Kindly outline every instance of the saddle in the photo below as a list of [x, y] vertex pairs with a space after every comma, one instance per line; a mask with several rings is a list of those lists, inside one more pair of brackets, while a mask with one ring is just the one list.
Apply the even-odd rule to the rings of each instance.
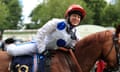
[[[60, 49], [56, 51], [54, 50], [46, 52], [48, 53], [45, 52], [43, 56], [43, 54], [39, 54], [29, 55], [19, 56], [13, 57], [11, 65], [11, 71], [14, 72], [51, 72], [50, 68], [53, 68], [51, 67], [52, 63], [51, 65], [51, 59], [53, 64], [52, 56], [53, 57], [55, 56], [53, 55], [59, 54], [59, 53], [63, 55], [67, 55], [63, 57], [67, 57], [62, 59], [66, 59], [67, 58], [68, 63], [71, 67], [71, 71], [73, 67], [74, 68], [79, 68], [78, 64], [77, 66], [77, 61], [75, 59], [72, 55], [73, 54], [70, 54], [68, 49], [62, 48]], [[72, 59], [71, 61], [71, 57], [73, 57]], [[65, 54], [62, 54], [63, 53]]]
[[49, 71], [50, 63], [50, 59], [51, 61], [50, 57], [42, 55], [43, 54], [33, 54], [35, 55], [30, 55], [16, 56], [12, 58], [11, 66], [9, 67], [11, 67], [11, 71], [14, 72], [49, 72], [50, 70]]

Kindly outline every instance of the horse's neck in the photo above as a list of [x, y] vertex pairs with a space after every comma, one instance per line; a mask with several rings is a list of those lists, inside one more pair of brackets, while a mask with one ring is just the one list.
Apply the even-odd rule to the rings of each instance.
[[102, 47], [103, 45], [102, 41], [104, 41], [103, 38], [104, 40], [103, 36], [100, 35], [103, 33], [99, 33], [99, 36], [98, 34], [94, 34], [89, 36], [82, 40], [78, 43], [77, 42], [75, 54], [81, 67], [83, 70], [83, 72], [89, 72], [90, 70], [94, 65], [96, 61], [101, 55]]
[[[79, 72], [74, 62], [72, 61], [71, 56], [69, 53], [69, 52], [60, 51], [56, 51], [54, 56], [52, 57], [51, 64], [51, 72], [69, 72], [74, 71], [72, 72], [76, 71], [74, 72]], [[59, 70], [58, 71], [58, 69], [59, 69]]]
[[78, 54], [76, 57], [79, 63], [79, 64], [81, 67], [83, 71], [84, 72], [89, 72], [91, 68], [92, 67], [93, 67], [96, 61], [99, 57], [100, 55], [100, 51], [98, 50], [96, 50], [96, 52], [91, 51], [93, 50], [88, 49], [88, 51], [84, 50], [83, 52], [83, 50], [79, 53], [79, 57]]

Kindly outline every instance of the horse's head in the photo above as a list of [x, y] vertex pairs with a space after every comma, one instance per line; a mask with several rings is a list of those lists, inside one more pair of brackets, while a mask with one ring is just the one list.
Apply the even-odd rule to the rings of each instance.
[[83, 72], [88, 72], [93, 66], [98, 59], [102, 59], [106, 62], [107, 66], [107, 69], [110, 70], [117, 70], [118, 67], [120, 62], [119, 61], [119, 48], [120, 44], [119, 35], [118, 29], [120, 32], [120, 27], [118, 28], [117, 26], [116, 31], [112, 31], [108, 30], [100, 32], [98, 32], [94, 34], [92, 34], [79, 41], [78, 42], [75, 47], [76, 48], [75, 53], [75, 54], [80, 65], [83, 70]]
[[[113, 35], [112, 35], [112, 39], [113, 41], [112, 41], [113, 42], [111, 45], [113, 45], [110, 48], [106, 48], [107, 50], [105, 51], [104, 49], [104, 54], [105, 54], [104, 59], [105, 59], [105, 61], [107, 62], [108, 65], [107, 65], [107, 69], [108, 71], [116, 71], [119, 70], [119, 67], [120, 67], [120, 25], [119, 25], [116, 27], [116, 31], [114, 31]], [[106, 55], [105, 52], [106, 52]], [[106, 51], [107, 51], [107, 52]]]
[[118, 36], [117, 38], [115, 33], [113, 33], [112, 38], [112, 43], [108, 43], [111, 41], [106, 42], [104, 45], [104, 47], [102, 53], [101, 59], [102, 59], [107, 63], [106, 70], [111, 72], [112, 71], [116, 71], [118, 69], [119, 63], [119, 47]]

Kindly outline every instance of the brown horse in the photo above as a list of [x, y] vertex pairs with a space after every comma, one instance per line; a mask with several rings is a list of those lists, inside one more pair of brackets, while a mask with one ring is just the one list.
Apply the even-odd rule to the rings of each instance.
[[[45, 69], [45, 72], [81, 72], [83, 71], [79, 71], [82, 69], [78, 69], [77, 65], [74, 63], [74, 61], [71, 56], [69, 52], [70, 51], [59, 50], [54, 51], [52, 52], [53, 54], [51, 61], [50, 71], [46, 71]], [[0, 51], [0, 63], [1, 61], [0, 66], [0, 72], [10, 72], [10, 68], [9, 70], [10, 66], [10, 63], [12, 59], [13, 58], [9, 55], [8, 54], [8, 53], [4, 51]], [[18, 72], [21, 70], [18, 70], [14, 72]]]
[[3, 51], [0, 51], [0, 72], [9, 72], [9, 65], [11, 60], [11, 56], [9, 56], [7, 52]]
[[[70, 51], [59, 51], [61, 50], [54, 51], [54, 54], [52, 58], [51, 59], [50, 71], [53, 72], [90, 72], [90, 71], [94, 65], [97, 60], [102, 59], [107, 63], [107, 67], [105, 67], [109, 69], [109, 72], [113, 72], [111, 71], [115, 69], [118, 67], [118, 63], [120, 63], [118, 59], [119, 53], [119, 44], [120, 46], [119, 35], [120, 27], [118, 26], [116, 30], [117, 31], [112, 31], [108, 30], [99, 32], [92, 34], [77, 42], [76, 47], [75, 45], [75, 50], [74, 52], [77, 62], [73, 61], [73, 60], [69, 52]], [[10, 60], [11, 59], [7, 53], [1, 52], [0, 53], [0, 62], [3, 62], [1, 63], [0, 64], [0, 70], [1, 68], [0, 72], [7, 72], [8, 67]], [[78, 63], [78, 65], [75, 64]], [[80, 69], [77, 68], [80, 67]]]
[[106, 68], [109, 70], [106, 72], [112, 72], [112, 71], [117, 69], [119, 61], [119, 50], [120, 42], [119, 38], [120, 34], [119, 36], [120, 27], [119, 26], [116, 30], [116, 33], [115, 31], [105, 30], [107, 31], [98, 32], [94, 34], [92, 34], [77, 42], [76, 46], [75, 47], [76, 51], [75, 49], [75, 54], [80, 66], [81, 66], [82, 71], [85, 72], [89, 72], [95, 63], [98, 59], [103, 59], [107, 64]]

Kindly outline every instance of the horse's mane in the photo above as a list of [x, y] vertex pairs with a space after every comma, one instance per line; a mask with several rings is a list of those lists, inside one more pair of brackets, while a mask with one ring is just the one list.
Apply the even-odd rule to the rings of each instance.
[[[80, 40], [76, 43], [76, 45], [75, 45], [75, 54], [78, 59], [77, 59], [80, 64], [83, 65], [83, 63], [82, 62], [86, 62], [86, 65], [88, 65], [87, 63], [89, 63], [89, 65], [91, 65], [91, 68], [93, 64], [92, 63], [95, 63], [95, 61], [97, 60], [96, 57], [99, 58], [102, 51], [102, 47], [104, 43], [109, 39], [111, 39], [113, 34], [113, 31], [107, 30], [106, 31], [97, 32], [87, 36], [84, 38]], [[95, 61], [91, 62], [92, 59], [95, 60]], [[91, 64], [89, 62], [91, 62]], [[85, 68], [83, 68], [84, 70]], [[86, 60], [86, 61], [83, 61]], [[82, 66], [85, 67], [85, 66]], [[83, 58], [84, 57], [84, 58]]]
[[104, 43], [104, 41], [109, 39], [110, 38], [111, 38], [112, 33], [113, 35], [113, 31], [109, 30], [104, 31], [98, 32], [97, 32], [89, 35], [78, 41], [75, 46], [77, 52], [78, 50], [79, 52], [79, 47], [84, 48], [87, 46], [87, 48], [89, 44], [90, 47], [95, 45], [99, 43]]

